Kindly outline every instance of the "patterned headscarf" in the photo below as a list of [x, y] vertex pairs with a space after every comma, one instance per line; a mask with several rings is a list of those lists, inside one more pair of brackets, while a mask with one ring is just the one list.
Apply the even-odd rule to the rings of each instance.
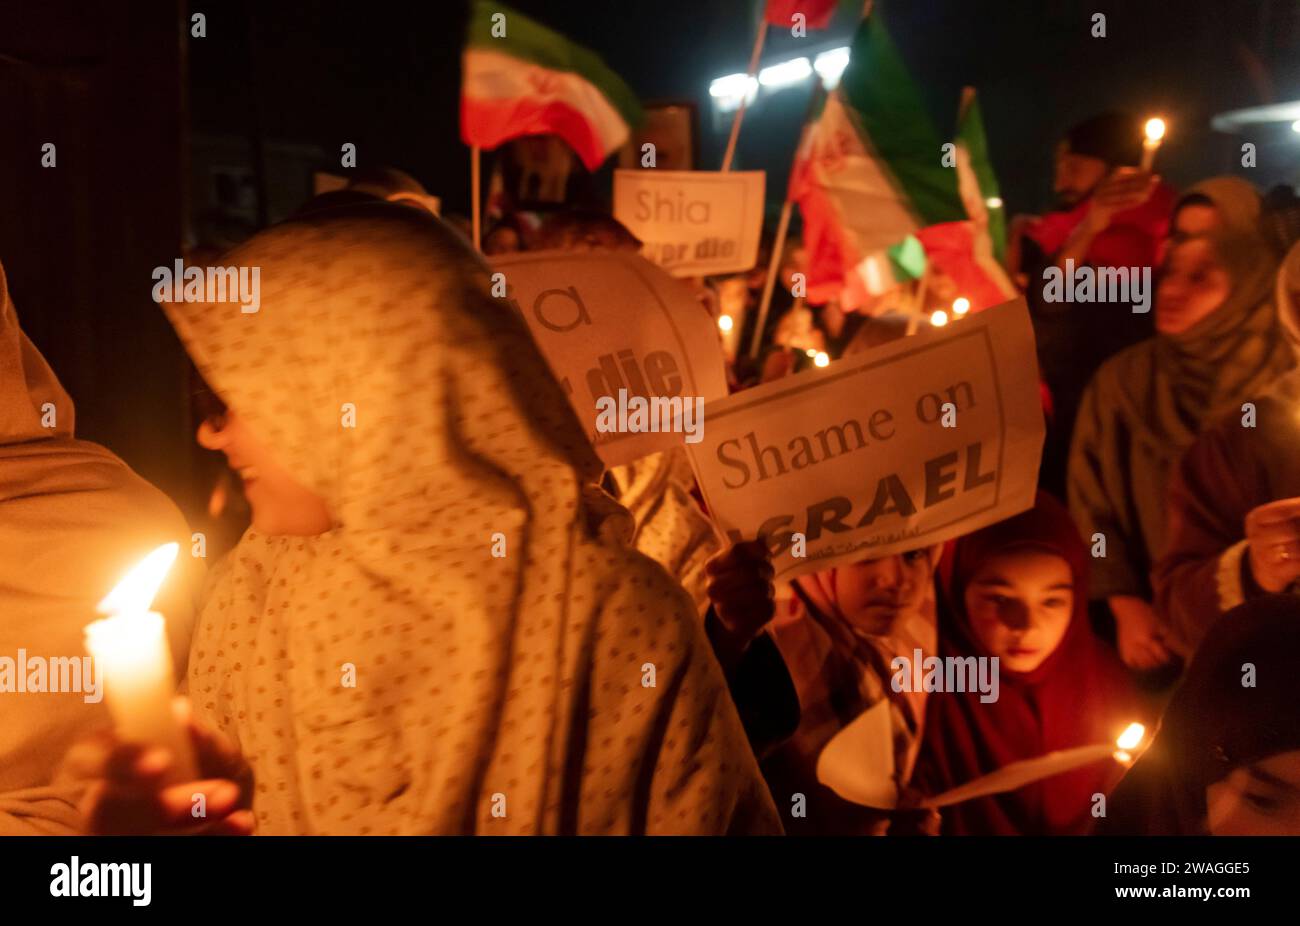
[[204, 377], [293, 475], [327, 501], [337, 527], [309, 539], [248, 533], [228, 559], [203, 606], [189, 675], [194, 708], [236, 739], [257, 774], [254, 810], [262, 833], [717, 833], [742, 830], [779, 831], [778, 821], [690, 600], [660, 567], [626, 546], [627, 513], [589, 484], [600, 469], [573, 413], [517, 316], [488, 294], [488, 271], [444, 225], [414, 210], [380, 203], [315, 212], [263, 232], [227, 257], [232, 265], [260, 267], [261, 310], [243, 315], [237, 303], [166, 305], [165, 309]]

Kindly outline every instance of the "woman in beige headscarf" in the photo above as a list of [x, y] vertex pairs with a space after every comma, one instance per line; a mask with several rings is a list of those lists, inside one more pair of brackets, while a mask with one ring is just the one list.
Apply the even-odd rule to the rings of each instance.
[[[85, 673], [83, 626], [96, 619], [95, 606], [137, 561], [159, 545], [176, 540], [187, 550], [189, 533], [175, 505], [105, 448], [74, 438], [74, 406], [47, 364], [22, 331], [0, 267], [0, 835], [72, 833], [78, 831], [80, 786], [57, 771], [70, 743], [108, 724], [100, 676]], [[183, 567], [177, 569], [159, 600], [182, 671], [187, 650], [191, 604]], [[54, 687], [54, 667], [58, 666], [59, 687], [79, 690], [47, 691], [33, 689]], [[25, 662], [29, 674], [18, 680]]]
[[1278, 259], [1261, 234], [1259, 196], [1247, 182], [1219, 177], [1192, 187], [1174, 212], [1174, 240], [1163, 264], [1154, 302], [1157, 336], [1127, 348], [1100, 367], [1084, 394], [1075, 426], [1069, 464], [1069, 499], [1072, 515], [1086, 541], [1093, 545], [1104, 535], [1106, 555], [1095, 558], [1091, 570], [1091, 598], [1108, 600], [1117, 622], [1119, 651], [1126, 664], [1135, 669], [1154, 669], [1171, 660], [1172, 641], [1164, 636], [1151, 605], [1150, 570], [1165, 550], [1165, 490], [1180, 456], [1215, 417], [1235, 410], [1294, 365], [1294, 358], [1279, 329], [1272, 294]]
[[261, 834], [648, 833], [778, 832], [780, 825], [690, 601], [660, 567], [626, 546], [627, 513], [590, 485], [600, 466], [520, 320], [487, 293], [486, 270], [442, 224], [410, 210], [380, 204], [314, 212], [264, 232], [226, 257], [229, 264], [260, 267], [261, 311], [245, 315], [236, 303], [167, 305], [166, 311], [203, 375], [232, 411], [225, 423], [204, 425], [201, 442], [224, 451], [245, 479], [254, 525], [214, 576], [198, 623], [189, 678], [195, 713], [233, 738], [256, 772], [254, 811]]
[[[1300, 369], [1295, 369], [1248, 396], [1249, 409], [1234, 409], [1209, 425], [1173, 470], [1168, 495], [1167, 546], [1153, 574], [1158, 613], [1173, 643], [1183, 655], [1190, 657], [1217, 622], [1234, 607], [1271, 593], [1300, 591], [1300, 470], [1294, 465], [1300, 453]], [[1293, 244], [1277, 276], [1275, 296], [1280, 324], [1291, 350], [1300, 357], [1300, 243]]]

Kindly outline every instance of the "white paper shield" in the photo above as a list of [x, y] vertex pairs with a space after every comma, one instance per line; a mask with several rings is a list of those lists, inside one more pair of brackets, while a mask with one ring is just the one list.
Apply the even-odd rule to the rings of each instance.
[[899, 796], [894, 776], [895, 771], [890, 701], [883, 699], [862, 714], [832, 738], [819, 755], [816, 768], [816, 778], [846, 801], [873, 808], [891, 810], [897, 806]]

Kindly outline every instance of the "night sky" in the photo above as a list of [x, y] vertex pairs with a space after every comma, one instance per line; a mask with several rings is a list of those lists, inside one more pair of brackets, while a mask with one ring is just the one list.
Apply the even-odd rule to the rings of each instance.
[[[1109, 107], [1163, 113], [1172, 127], [1157, 166], [1178, 185], [1239, 167], [1240, 142], [1251, 139], [1261, 148], [1255, 181], [1264, 186], [1300, 175], [1300, 140], [1285, 126], [1271, 126], [1244, 140], [1211, 132], [1208, 119], [1221, 110], [1300, 98], [1300, 4], [1286, 0], [1103, 3], [1096, 0], [880, 0], [887, 23], [930, 103], [933, 118], [945, 132], [951, 129], [961, 86], [972, 83], [980, 91], [994, 160], [1010, 211], [1037, 211], [1047, 203], [1051, 143], [1072, 121]], [[247, 134], [259, 123], [266, 139], [318, 144], [329, 154], [346, 141], [357, 143], [360, 161], [403, 166], [443, 198], [448, 209], [464, 213], [468, 207], [467, 152], [458, 138], [459, 57], [467, 5], [449, 0], [429, 5], [326, 2], [271, 4], [242, 1], [189, 6], [208, 15], [208, 36], [189, 42], [191, 124], [196, 132]], [[645, 99], [694, 99], [700, 106], [703, 166], [717, 167], [725, 141], [726, 120], [711, 113], [709, 80], [746, 68], [758, 5], [754, 0], [658, 0], [649, 3], [564, 0], [517, 0], [514, 7], [596, 51]], [[780, 196], [810, 84], [761, 96], [744, 123], [736, 167], [768, 169], [770, 199]], [[805, 41], [774, 31], [768, 35], [765, 64], [838, 39], [848, 43], [856, 14], [841, 8], [828, 32], [811, 32]], [[1107, 37], [1090, 37], [1094, 12], [1107, 14]]]

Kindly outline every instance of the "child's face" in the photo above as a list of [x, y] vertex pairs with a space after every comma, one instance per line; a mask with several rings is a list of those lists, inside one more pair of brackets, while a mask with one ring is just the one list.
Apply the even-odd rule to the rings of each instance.
[[848, 621], [861, 631], [874, 635], [888, 635], [906, 618], [921, 608], [930, 589], [934, 566], [937, 558], [934, 548], [924, 548], [878, 559], [867, 560], [847, 566], [837, 567], [835, 573], [836, 597], [840, 610]]
[[1254, 835], [1275, 836], [1300, 835], [1300, 750], [1294, 750], [1234, 768], [1225, 778], [1206, 788], [1207, 826], [1210, 833], [1217, 836]]
[[966, 611], [972, 631], [983, 648], [992, 656], [1000, 657], [1003, 668], [1017, 672], [1029, 672], [1039, 667], [1063, 640], [1072, 615], [1074, 604], [1073, 578], [1068, 563], [1061, 557], [1041, 550], [1023, 549], [999, 554], [986, 561], [967, 586], [964, 593]]
[[196, 437], [198, 443], [206, 449], [219, 451], [226, 455], [229, 466], [238, 473], [253, 514], [252, 525], [259, 532], [268, 535], [315, 536], [331, 529], [332, 519], [324, 500], [295, 480], [272, 456], [235, 412], [228, 411], [218, 419], [208, 418], [199, 426]]

